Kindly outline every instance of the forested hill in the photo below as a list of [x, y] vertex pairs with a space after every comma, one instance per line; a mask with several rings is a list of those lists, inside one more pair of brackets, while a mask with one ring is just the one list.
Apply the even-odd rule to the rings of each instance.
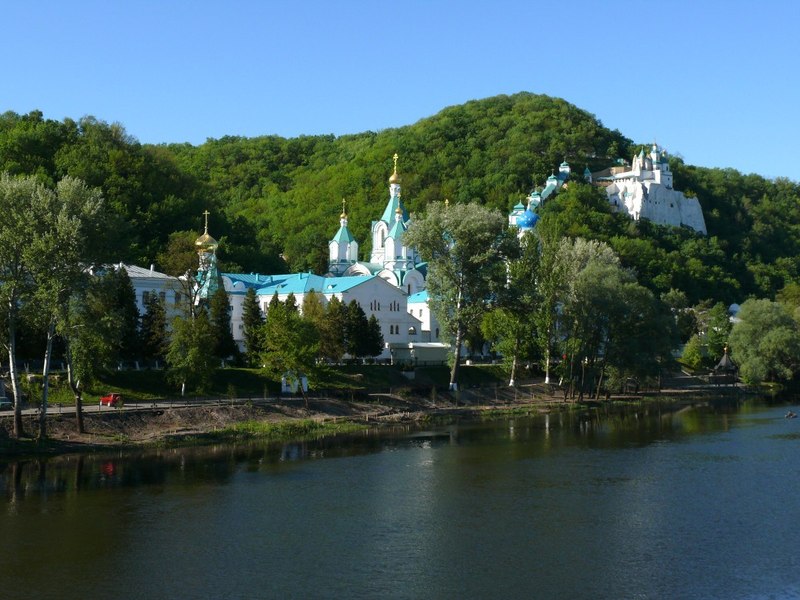
[[337, 230], [342, 198], [347, 200], [349, 227], [366, 253], [369, 249], [369, 229], [371, 221], [379, 217], [388, 199], [388, 179], [392, 172], [392, 156], [397, 151], [404, 201], [410, 211], [420, 211], [432, 200], [473, 201], [485, 203], [506, 212], [528, 192], [536, 179], [540, 185], [564, 159], [578, 162], [582, 173], [588, 155], [604, 157], [594, 163], [605, 165], [607, 155], [626, 151], [630, 142], [618, 133], [608, 131], [591, 115], [559, 99], [520, 93], [514, 96], [500, 96], [444, 109], [436, 115], [405, 127], [338, 137], [320, 136], [287, 139], [272, 137], [213, 139], [200, 146], [169, 146], [182, 168], [209, 186], [216, 201], [225, 207], [227, 214], [239, 216], [256, 225], [262, 235], [261, 246], [265, 251], [281, 249], [294, 269], [322, 269], [328, 248], [319, 241], [330, 239]]
[[[429, 201], [481, 202], [506, 212], [536, 184], [541, 185], [565, 158], [579, 180], [584, 168], [600, 169], [619, 156], [630, 158], [637, 147], [617, 131], [608, 131], [594, 116], [558, 98], [522, 93], [474, 101], [444, 109], [434, 116], [401, 128], [342, 136], [224, 138], [199, 145], [141, 145], [119, 126], [91, 119], [52, 121], [36, 111], [24, 116], [6, 112], [0, 119], [0, 169], [16, 174], [35, 173], [51, 183], [68, 173], [102, 188], [109, 203], [110, 260], [165, 263], [170, 250], [178, 251], [200, 231], [202, 210], [211, 210], [210, 233], [222, 240], [221, 259], [237, 269], [262, 271], [324, 269], [328, 241], [337, 230], [342, 198], [346, 199], [350, 227], [361, 245], [361, 257], [369, 255], [369, 223], [380, 215], [387, 200], [393, 153], [398, 152], [404, 200], [410, 211], [422, 211]], [[610, 213], [599, 191], [576, 183], [549, 207], [563, 222], [565, 232], [608, 240], [646, 284], [659, 291], [681, 288], [693, 299], [740, 300], [750, 294], [770, 297], [788, 281], [797, 281], [800, 258], [800, 188], [797, 183], [724, 170], [688, 166], [672, 158], [676, 188], [698, 196], [704, 211], [710, 237], [633, 223]]]

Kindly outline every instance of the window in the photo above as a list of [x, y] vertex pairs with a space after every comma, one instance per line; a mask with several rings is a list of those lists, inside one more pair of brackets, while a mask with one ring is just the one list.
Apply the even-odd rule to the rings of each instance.
[[145, 291], [143, 292], [142, 293], [142, 301], [143, 305], [146, 305], [149, 301], [150, 296], [150, 292], [146, 291]]
[[181, 293], [176, 291], [174, 295], [174, 306], [180, 306], [181, 302]]
[[165, 303], [166, 299], [166, 294], [164, 291], [160, 291], [162, 292], [159, 292], [159, 298], [162, 303]]

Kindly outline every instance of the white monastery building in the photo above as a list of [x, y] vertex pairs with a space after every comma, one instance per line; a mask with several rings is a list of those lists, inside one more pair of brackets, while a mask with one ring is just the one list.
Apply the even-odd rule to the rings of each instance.
[[609, 201], [616, 210], [625, 213], [635, 220], [644, 218], [657, 224], [676, 227], [685, 226], [705, 235], [707, 231], [701, 206], [697, 198], [687, 198], [683, 193], [673, 189], [673, 180], [666, 151], [653, 144], [649, 154], [645, 154], [644, 150], [634, 157], [630, 169], [623, 167], [614, 167], [602, 173], [590, 176], [598, 184], [607, 184], [606, 193]]

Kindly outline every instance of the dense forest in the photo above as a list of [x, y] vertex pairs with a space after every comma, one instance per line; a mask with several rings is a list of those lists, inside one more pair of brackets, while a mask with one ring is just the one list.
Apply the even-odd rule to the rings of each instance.
[[[38, 110], [22, 116], [8, 111], [0, 117], [0, 173], [34, 175], [50, 187], [68, 174], [102, 190], [108, 210], [104, 250], [109, 261], [123, 260], [168, 269], [163, 259], [181, 232], [202, 230], [202, 211], [211, 210], [210, 232], [221, 241], [220, 256], [224, 269], [267, 272], [326, 269], [327, 241], [337, 229], [342, 197], [348, 200], [349, 226], [361, 244], [361, 256], [369, 255], [369, 226], [386, 204], [393, 153], [399, 153], [404, 200], [411, 213], [421, 213], [431, 201], [474, 202], [506, 212], [566, 159], [576, 174], [609, 166], [618, 157], [630, 158], [639, 147], [617, 131], [610, 131], [594, 116], [560, 99], [524, 93], [467, 102], [405, 127], [343, 136], [260, 137], [211, 139], [201, 145], [141, 145], [118, 124], [108, 124], [89, 117], [59, 121], [47, 119]], [[703, 300], [739, 302], [751, 296], [772, 298], [789, 283], [800, 282], [800, 184], [786, 179], [771, 180], [730, 169], [710, 169], [684, 164], [680, 158], [670, 158], [676, 189], [700, 198], [709, 236], [632, 221], [611, 212], [601, 190], [575, 181], [545, 208], [558, 218], [564, 234], [606, 241], [642, 283], [658, 294], [682, 289], [691, 305]]]

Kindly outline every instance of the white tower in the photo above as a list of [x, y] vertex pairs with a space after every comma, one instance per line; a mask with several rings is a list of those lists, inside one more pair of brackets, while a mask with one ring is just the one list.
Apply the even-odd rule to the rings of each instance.
[[354, 264], [358, 259], [358, 244], [348, 228], [348, 221], [346, 211], [346, 202], [343, 198], [342, 203], [342, 212], [340, 216], [340, 228], [329, 243], [329, 272], [335, 275], [342, 275], [350, 265]]

